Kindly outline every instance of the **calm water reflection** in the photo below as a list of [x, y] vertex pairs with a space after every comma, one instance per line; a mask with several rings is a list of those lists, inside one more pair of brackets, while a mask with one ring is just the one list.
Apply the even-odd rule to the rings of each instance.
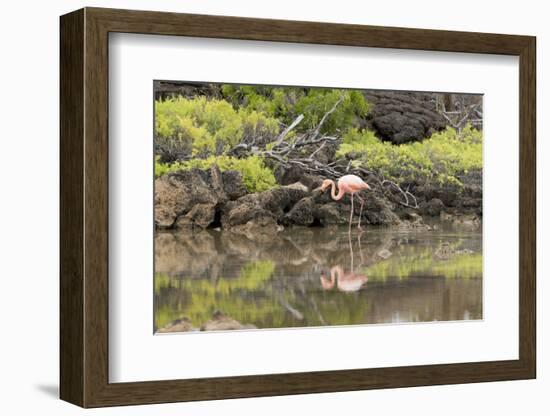
[[225, 231], [158, 233], [155, 238], [156, 261], [155, 286], [155, 330], [164, 327], [177, 319], [187, 318], [191, 326], [198, 328], [210, 319], [217, 310], [242, 323], [267, 328], [482, 319], [482, 242], [480, 230], [445, 228], [439, 223], [437, 231], [403, 232], [386, 229], [369, 229], [359, 237], [355, 232], [349, 237], [347, 227], [286, 229], [280, 233], [252, 239]]

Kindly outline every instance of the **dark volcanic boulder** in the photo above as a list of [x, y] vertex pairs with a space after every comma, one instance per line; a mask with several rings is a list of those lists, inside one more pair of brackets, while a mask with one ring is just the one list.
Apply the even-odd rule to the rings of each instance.
[[449, 183], [440, 184], [438, 183], [426, 183], [413, 189], [413, 192], [417, 197], [422, 198], [426, 201], [430, 201], [436, 199], [442, 202], [444, 206], [451, 207], [455, 207], [462, 192], [462, 189], [459, 184]]
[[219, 197], [210, 186], [207, 172], [196, 169], [191, 170], [175, 172], [160, 177], [155, 180], [155, 225], [159, 228], [171, 228], [179, 216], [187, 213], [197, 204], [218, 204]]
[[457, 205], [465, 211], [474, 213], [478, 215], [482, 215], [482, 206], [483, 202], [482, 198], [483, 194], [483, 178], [482, 171], [478, 170], [474, 170], [458, 177], [464, 185], [464, 187]]
[[245, 196], [247, 191], [242, 182], [241, 174], [236, 171], [226, 171], [222, 173], [216, 165], [207, 170], [194, 169], [178, 171], [161, 176], [155, 180], [155, 224], [157, 228], [165, 229], [167, 228], [197, 226], [203, 228], [210, 226], [215, 220], [219, 207], [228, 202]]
[[221, 218], [222, 227], [236, 233], [245, 235], [253, 239], [259, 236], [271, 235], [279, 230], [275, 216], [270, 212], [262, 208], [257, 201], [257, 195], [248, 195], [237, 200], [227, 203], [224, 207], [224, 211]]
[[323, 179], [322, 177], [314, 175], [307, 173], [303, 168], [293, 165], [287, 168], [280, 166], [275, 170], [275, 175], [277, 182], [283, 185], [289, 185], [294, 184], [299, 182], [300, 183], [307, 187], [310, 191], [321, 186]]
[[[300, 183], [281, 187], [254, 194], [247, 194], [233, 201], [229, 201], [224, 205], [221, 219], [222, 227], [241, 230], [245, 229], [247, 232], [261, 224], [267, 226], [267, 230], [276, 231], [277, 227], [277, 223], [285, 222], [285, 214], [293, 209], [297, 202], [301, 200], [308, 195], [308, 189]], [[249, 223], [248, 227], [242, 227]]]
[[425, 215], [436, 216], [445, 208], [451, 208], [462, 212], [471, 213], [482, 215], [483, 192], [482, 177], [482, 170], [474, 170], [457, 176], [459, 183], [447, 182], [442, 184], [435, 182], [427, 182], [421, 185], [414, 186], [412, 189], [413, 194], [418, 198], [421, 213]]
[[337, 202], [329, 202], [321, 205], [318, 205], [315, 213], [315, 217], [317, 218], [322, 225], [344, 224], [348, 222], [347, 214], [340, 208]]
[[364, 96], [373, 105], [367, 117], [367, 126], [376, 132], [381, 139], [397, 144], [421, 140], [429, 136], [434, 132], [442, 130], [446, 127], [446, 120], [435, 109], [433, 95], [425, 93], [373, 91], [367, 91]]
[[437, 198], [433, 198], [427, 202], [421, 202], [419, 205], [419, 210], [423, 215], [434, 216], [440, 216], [441, 211], [445, 209], [445, 206], [441, 200]]
[[291, 224], [307, 226], [311, 225], [314, 221], [314, 216], [315, 204], [312, 197], [306, 197], [297, 202], [291, 210], [285, 215], [284, 219], [284, 223]]
[[277, 219], [281, 219], [284, 215], [287, 212], [299, 201], [308, 195], [308, 188], [300, 183], [296, 183], [291, 185], [281, 187], [268, 190], [258, 194], [259, 202], [261, 207], [273, 213]]
[[[335, 201], [331, 198], [329, 190], [323, 193], [319, 190], [315, 190], [312, 195], [316, 204], [315, 217], [322, 225], [337, 224], [348, 224], [350, 216], [351, 202], [349, 195], [344, 196], [341, 200]], [[383, 225], [393, 225], [401, 223], [399, 218], [395, 212], [391, 202], [383, 196], [372, 192], [363, 193], [364, 202], [365, 201], [362, 213], [362, 224]], [[354, 205], [354, 215], [353, 219], [354, 223], [358, 220], [358, 216], [360, 211], [360, 205], [359, 200], [355, 196]]]
[[192, 209], [186, 214], [182, 216], [178, 217], [175, 224], [176, 228], [192, 228], [197, 227], [202, 228], [206, 228], [214, 222], [216, 213], [216, 204], [210, 203], [205, 204], [198, 204], [194, 205]]
[[[385, 198], [372, 193], [369, 193], [365, 199], [365, 203], [363, 209], [363, 218], [367, 219], [368, 223], [375, 225], [394, 225], [400, 223], [400, 219], [394, 211], [390, 202]], [[359, 204], [355, 204], [356, 213], [358, 213], [360, 208]]]
[[255, 204], [248, 203], [244, 201], [237, 200], [237, 201], [228, 204], [226, 208], [227, 212], [222, 218], [222, 223], [224, 227], [232, 227], [245, 224], [253, 220], [258, 221], [264, 218], [274, 219], [273, 214], [266, 210]]
[[242, 181], [242, 176], [240, 172], [236, 171], [224, 171], [222, 174], [223, 184], [223, 188], [229, 200], [234, 200], [246, 195], [247, 191]]

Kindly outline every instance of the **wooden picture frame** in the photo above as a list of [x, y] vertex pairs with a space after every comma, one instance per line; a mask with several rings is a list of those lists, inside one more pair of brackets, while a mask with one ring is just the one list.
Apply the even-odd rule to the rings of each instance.
[[[536, 275], [536, 164], [535, 138], [536, 118], [535, 62], [536, 42], [534, 37], [509, 35], [428, 30], [184, 14], [92, 8], [86, 8], [62, 16], [60, 22], [61, 105], [60, 206], [60, 395], [62, 399], [83, 407], [93, 407], [342, 391], [536, 378]], [[108, 377], [108, 222], [108, 35], [112, 32], [287, 42], [509, 55], [519, 56], [520, 75], [519, 86], [520, 153], [519, 296], [519, 359], [515, 360], [348, 370], [124, 383], [110, 383]]]

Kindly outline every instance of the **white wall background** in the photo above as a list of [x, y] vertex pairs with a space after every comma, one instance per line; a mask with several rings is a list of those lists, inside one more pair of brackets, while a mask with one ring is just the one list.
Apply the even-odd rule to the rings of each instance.
[[96, 6], [303, 20], [536, 35], [538, 39], [538, 224], [538, 304], [539, 356], [537, 380], [298, 396], [117, 408], [87, 411], [87, 414], [118, 415], [227, 415], [332, 414], [336, 413], [357, 414], [457, 415], [490, 413], [502, 415], [515, 414], [544, 415], [549, 412], [550, 362], [545, 355], [549, 332], [542, 330], [549, 313], [543, 302], [550, 299], [549, 286], [544, 281], [549, 262], [543, 258], [544, 247], [550, 237], [549, 221], [545, 221], [542, 213], [550, 208], [548, 193], [542, 186], [550, 173], [542, 165], [550, 160], [550, 145], [543, 140], [546, 104], [550, 101], [550, 78], [544, 77], [550, 68], [544, 66], [550, 54], [550, 30], [545, 2], [530, 0], [518, 2], [461, 0], [458, 4], [438, 1], [408, 1], [360, 2], [351, 0], [303, 2], [279, 0], [273, 2], [196, 0], [160, 0], [82, 1], [54, 0], [46, 2], [20, 0], [2, 3], [0, 11], [0, 82], [1, 158], [0, 171], [2, 198], [0, 205], [0, 314], [2, 333], [0, 345], [0, 408], [2, 414], [45, 414], [66, 415], [81, 414], [82, 410], [57, 399], [58, 391], [58, 124], [59, 53], [58, 16], [84, 6]]

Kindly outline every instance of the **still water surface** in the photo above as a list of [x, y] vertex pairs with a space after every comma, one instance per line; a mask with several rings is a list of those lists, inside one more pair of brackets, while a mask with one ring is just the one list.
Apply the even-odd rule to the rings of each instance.
[[165, 327], [176, 319], [187, 318], [195, 329], [206, 323], [217, 310], [242, 323], [261, 328], [268, 328], [463, 320], [482, 319], [482, 241], [480, 229], [459, 228], [438, 222], [436, 230], [404, 232], [385, 228], [369, 228], [361, 236], [354, 230], [350, 236], [346, 227], [322, 228], [289, 228], [275, 235], [264, 235], [253, 239], [226, 231], [162, 232], [155, 235], [155, 330]]

